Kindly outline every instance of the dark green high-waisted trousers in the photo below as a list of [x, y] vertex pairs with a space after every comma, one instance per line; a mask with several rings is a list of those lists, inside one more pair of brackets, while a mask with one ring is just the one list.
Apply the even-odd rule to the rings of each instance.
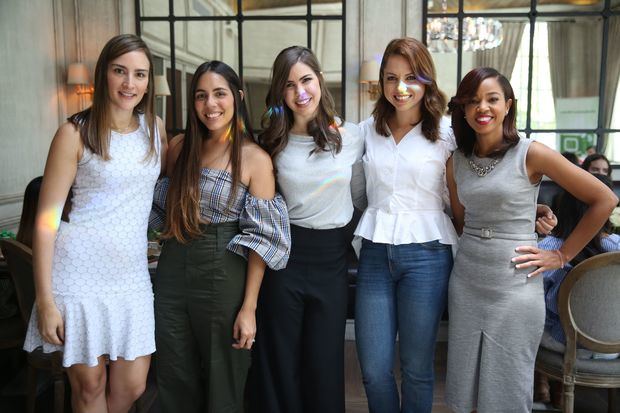
[[239, 232], [238, 222], [201, 226], [203, 236], [186, 244], [181, 244], [173, 239], [166, 241], [163, 247], [154, 281], [155, 304], [156, 368], [158, 387], [158, 399], [162, 412], [204, 412], [215, 413], [242, 412], [244, 388], [250, 363], [250, 351], [233, 349], [233, 325], [244, 298], [247, 262], [241, 257], [225, 249], [233, 236]]

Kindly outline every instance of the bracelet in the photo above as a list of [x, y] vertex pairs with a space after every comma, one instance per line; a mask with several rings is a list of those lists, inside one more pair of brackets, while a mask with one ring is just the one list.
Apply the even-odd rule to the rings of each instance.
[[551, 251], [557, 254], [559, 258], [561, 263], [561, 267], [559, 268], [564, 268], [565, 264], [564, 260], [564, 256], [563, 255], [559, 249], [556, 249]]

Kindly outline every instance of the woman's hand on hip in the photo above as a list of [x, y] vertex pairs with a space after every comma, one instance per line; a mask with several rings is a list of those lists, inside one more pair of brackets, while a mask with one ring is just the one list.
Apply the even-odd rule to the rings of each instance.
[[511, 261], [517, 265], [514, 266], [518, 269], [523, 269], [533, 267], [539, 267], [532, 272], [528, 274], [528, 278], [536, 276], [546, 271], [562, 268], [564, 264], [561, 254], [558, 250], [544, 250], [534, 246], [520, 246], [515, 249], [516, 252], [523, 254], [512, 258]]

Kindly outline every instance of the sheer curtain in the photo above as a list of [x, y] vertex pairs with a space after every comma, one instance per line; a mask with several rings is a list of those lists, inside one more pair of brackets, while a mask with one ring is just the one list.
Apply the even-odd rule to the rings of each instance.
[[600, 21], [585, 20], [577, 21], [548, 22], [549, 61], [553, 94], [554, 98], [579, 97], [587, 97], [598, 96], [602, 38], [602, 26]]
[[[603, 24], [599, 21], [586, 20], [574, 22], [548, 22], [548, 29], [550, 65], [552, 85], [554, 98], [598, 96], [599, 92], [599, 78], [601, 59], [602, 31]], [[598, 109], [603, 111], [603, 126], [608, 129], [611, 125], [617, 88], [620, 76], [620, 48], [616, 43], [620, 36], [620, 17], [613, 16], [609, 21], [609, 26], [605, 91], [603, 107]], [[608, 144], [616, 146], [620, 143], [607, 142], [603, 141], [604, 149]]]
[[475, 52], [474, 59], [475, 67], [493, 67], [509, 79], [511, 75], [517, 58], [525, 24], [524, 22], [502, 21], [503, 35], [502, 43], [497, 47], [489, 50], [479, 51]]
[[[618, 86], [620, 78], [620, 48], [616, 43], [617, 39], [620, 39], [620, 16], [614, 16], [610, 18], [607, 57], [607, 66], [605, 90], [604, 105], [604, 127], [609, 128], [611, 127], [620, 128], [620, 122], [612, 126], [614, 111], [620, 112], [620, 108], [614, 108], [614, 104], [618, 90]], [[620, 162], [620, 141], [616, 139], [605, 140], [603, 147], [604, 153], [608, 155], [613, 162]], [[620, 119], [620, 113], [616, 113], [615, 119]]]

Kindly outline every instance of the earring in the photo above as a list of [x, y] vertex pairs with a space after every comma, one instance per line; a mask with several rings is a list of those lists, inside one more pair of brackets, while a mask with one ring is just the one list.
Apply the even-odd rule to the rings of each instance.
[[505, 114], [508, 115], [509, 111], [508, 109]]

